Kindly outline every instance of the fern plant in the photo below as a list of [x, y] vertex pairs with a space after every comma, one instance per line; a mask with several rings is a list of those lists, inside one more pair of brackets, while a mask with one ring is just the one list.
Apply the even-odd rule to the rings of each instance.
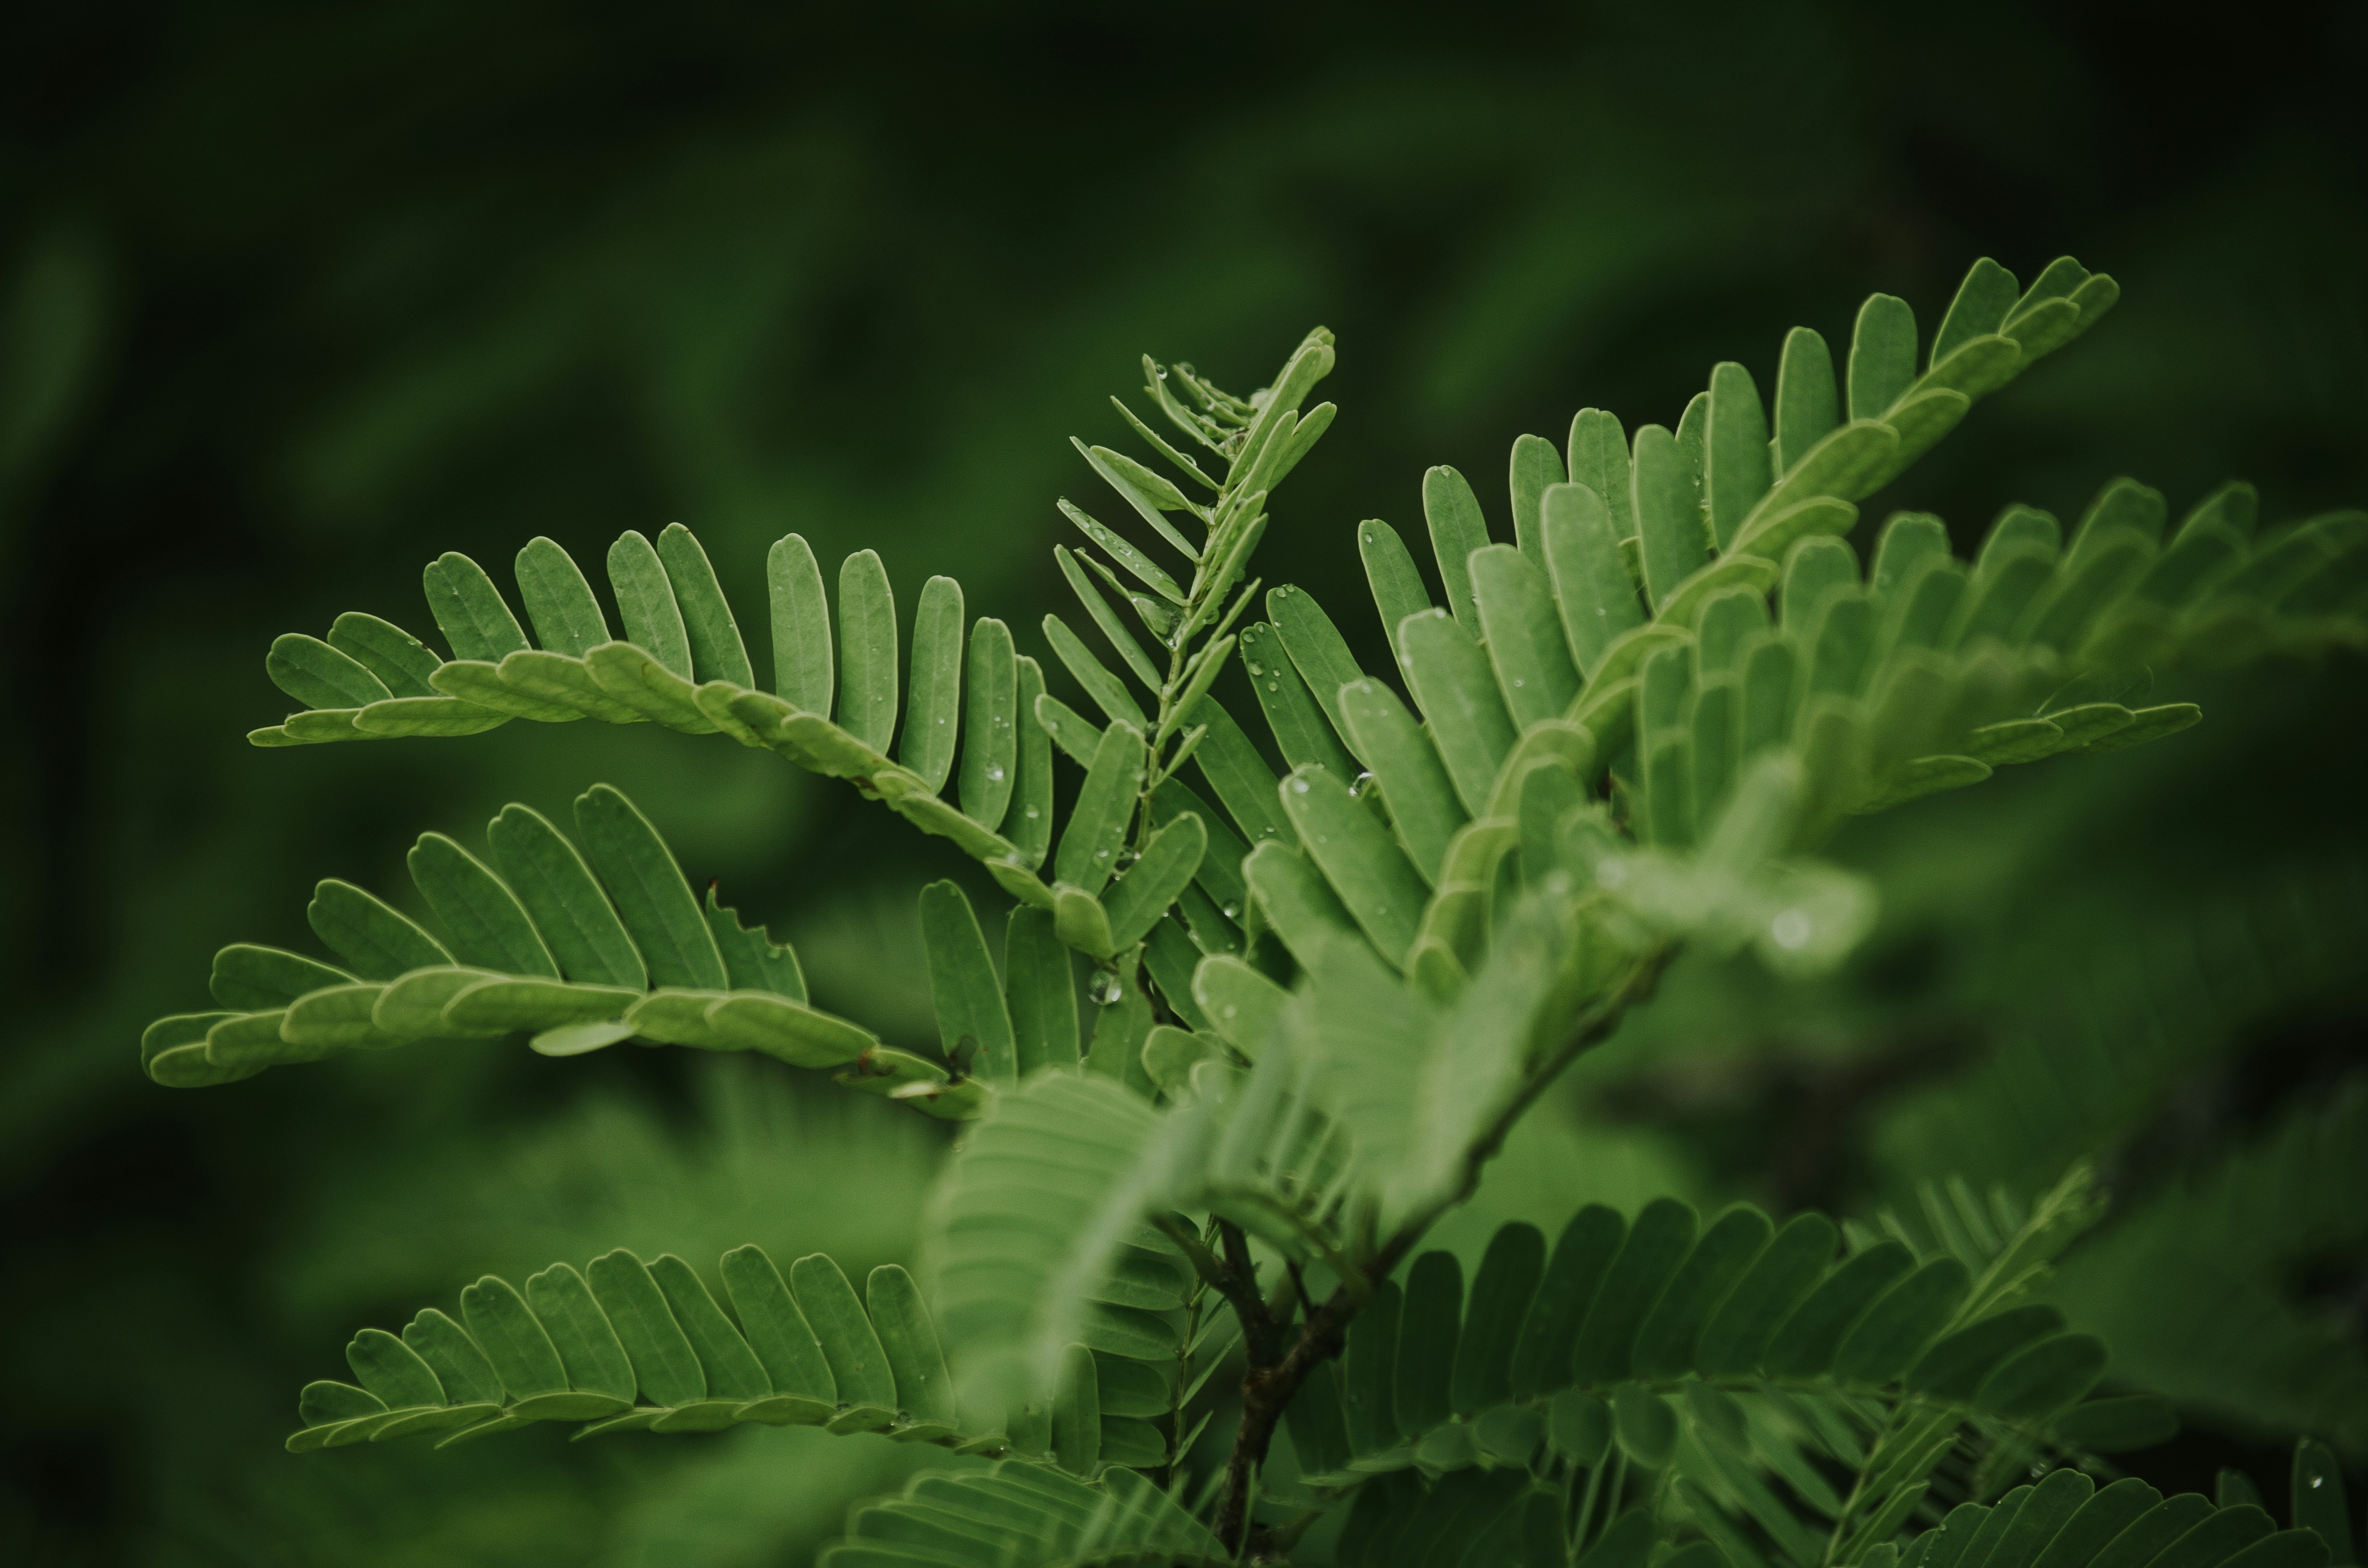
[[796, 954], [687, 882], [648, 817], [606, 784], [577, 799], [572, 835], [522, 804], [492, 821], [484, 851], [428, 833], [408, 857], [422, 920], [341, 880], [319, 883], [307, 916], [334, 960], [242, 943], [217, 955], [211, 1009], [159, 1019], [141, 1042], [149, 1076], [182, 1087], [414, 1040], [519, 1037], [548, 1056], [635, 1043], [760, 1052], [962, 1126], [940, 1180], [917, 1273], [732, 1251], [715, 1272], [622, 1251], [463, 1293], [347, 1346], [354, 1379], [304, 1389], [297, 1452], [431, 1436], [440, 1447], [553, 1420], [590, 1436], [791, 1423], [949, 1448], [958, 1459], [855, 1513], [837, 1565], [1277, 1561], [1689, 1565], [2279, 1568], [2351, 1559], [2339, 1491], [2296, 1483], [2294, 1522], [2091, 1477], [2175, 1424], [2160, 1399], [2098, 1389], [2109, 1351], [2049, 1301], [2052, 1265], [2107, 1202], [2084, 1165], [2032, 1203], [1950, 1180], [1873, 1222], [1658, 1202], [1498, 1231], [1467, 1285], [1455, 1254], [1417, 1249], [1565, 1067], [1650, 995], [1680, 947], [1752, 950], [1780, 973], [1831, 967], [1868, 928], [1872, 889], [1816, 853], [1839, 822], [2044, 759], [2159, 740], [2198, 721], [2192, 704], [2139, 702], [2155, 672], [2368, 642], [2368, 513], [2260, 528], [2249, 486], [2214, 491], [2171, 528], [2163, 496], [2131, 479], [2109, 483], [2073, 525], [2016, 505], [1961, 559], [1941, 517], [1893, 514], [1861, 562], [1860, 507], [1992, 392], [2093, 325], [2119, 290], [2066, 257], [2027, 287], [1979, 261], [1926, 342], [1906, 301], [1870, 298], [1843, 356], [1795, 327], [1770, 394], [1725, 362], [1670, 427], [1581, 409], [1561, 444], [1524, 434], [1511, 446], [1502, 528], [1452, 468], [1421, 477], [1429, 577], [1401, 532], [1376, 519], [1352, 531], [1387, 665], [1369, 671], [1315, 593], [1253, 574], [1279, 489], [1329, 427], [1333, 335], [1315, 330], [1251, 396], [1146, 358], [1144, 413], [1113, 400], [1139, 454], [1076, 443], [1126, 528], [1059, 502], [1081, 540], [1053, 553], [1089, 627], [1045, 617], [1042, 642], [1085, 707], [943, 576], [902, 611], [876, 552], [843, 562], [835, 592], [796, 533], [768, 554], [769, 682], [692, 533], [625, 534], [605, 560], [621, 637], [580, 566], [547, 538], [518, 553], [518, 611], [476, 562], [446, 553], [424, 575], [445, 653], [364, 612], [273, 643], [267, 672], [303, 710], [249, 738], [279, 747], [591, 720], [725, 736], [850, 786], [975, 860], [1012, 903], [996, 945], [961, 882], [933, 882], [919, 902], [939, 1040], [894, 1042], [812, 1004]]

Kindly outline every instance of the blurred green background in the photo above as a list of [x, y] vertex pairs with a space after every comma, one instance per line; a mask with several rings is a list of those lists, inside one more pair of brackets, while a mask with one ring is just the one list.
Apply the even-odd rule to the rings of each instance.
[[[2125, 301], [2098, 334], [2006, 392], [1869, 510], [1936, 508], [1969, 540], [2011, 498], [2073, 516], [2105, 478], [2133, 472], [2183, 507], [2232, 474], [2260, 483], [2265, 521], [2368, 500], [2368, 211], [2359, 97], [2368, 13], [2349, 4], [2184, 17], [2160, 6], [1823, 4], [1264, 8], [187, 3], [13, 8], [0, 27], [0, 623], [8, 674], [0, 895], [14, 1022], [0, 1043], [0, 1203], [6, 1203], [0, 1558], [49, 1563], [765, 1563], [803, 1561], [857, 1496], [921, 1460], [886, 1443], [790, 1431], [568, 1445], [547, 1428], [438, 1456], [419, 1446], [283, 1457], [300, 1383], [333, 1374], [354, 1326], [397, 1323], [473, 1278], [605, 1251], [833, 1250], [853, 1269], [907, 1255], [941, 1131], [751, 1062], [645, 1051], [552, 1062], [507, 1047], [422, 1048], [181, 1094], [145, 1082], [133, 1046], [146, 1019], [202, 1005], [210, 952], [233, 938], [309, 946], [302, 906], [322, 875], [393, 890], [418, 831], [474, 835], [507, 799], [554, 809], [600, 778], [635, 794], [700, 881], [798, 943], [820, 1000], [907, 1042], [931, 1040], [912, 894], [955, 854], [768, 756], [653, 730], [513, 724], [482, 739], [258, 752], [239, 738], [287, 707], [261, 671], [268, 638], [360, 608], [422, 628], [418, 568], [450, 548], [495, 567], [537, 532], [591, 560], [623, 528], [696, 528], [746, 616], [768, 542], [795, 528], [825, 558], [876, 544], [905, 597], [942, 571], [1037, 647], [1060, 494], [1090, 487], [1064, 436], [1125, 445], [1104, 394], [1133, 392], [1144, 349], [1247, 390], [1316, 321], [1340, 334], [1339, 424], [1292, 482], [1263, 553], [1375, 647], [1349, 531], [1364, 516], [1417, 528], [1422, 468], [1457, 463], [1498, 513], [1511, 437], [1559, 433], [1581, 403], [1668, 424], [1718, 358], [1770, 377], [1787, 325], [1843, 336], [1866, 291], [1904, 295], [1930, 328], [1976, 254], [2029, 275], [2064, 251], [2121, 279]], [[2115, 1344], [2115, 1378], [2179, 1397], [2190, 1433], [2132, 1468], [2181, 1486], [2235, 1461], [2278, 1492], [2277, 1447], [2311, 1426], [2368, 1461], [2368, 1213], [2362, 661], [2164, 683], [2206, 704], [2207, 724], [2160, 747], [2035, 769], [1856, 827], [1836, 848], [1884, 889], [1883, 928], [1846, 974], [1806, 989], [1692, 961], [1526, 1131], [1451, 1239], [1663, 1190], [1868, 1212], [1950, 1171], [2028, 1192], [2081, 1153], [2100, 1157], [2121, 1207], [2066, 1271], [2066, 1307]]]

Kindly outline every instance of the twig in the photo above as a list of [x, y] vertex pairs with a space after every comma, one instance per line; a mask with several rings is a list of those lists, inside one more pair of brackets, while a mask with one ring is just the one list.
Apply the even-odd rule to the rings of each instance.
[[1227, 1270], [1227, 1282], [1220, 1287], [1242, 1321], [1246, 1351], [1253, 1371], [1273, 1366], [1281, 1358], [1281, 1329], [1257, 1285], [1255, 1267], [1249, 1256], [1246, 1234], [1238, 1225], [1221, 1218], [1216, 1221]]

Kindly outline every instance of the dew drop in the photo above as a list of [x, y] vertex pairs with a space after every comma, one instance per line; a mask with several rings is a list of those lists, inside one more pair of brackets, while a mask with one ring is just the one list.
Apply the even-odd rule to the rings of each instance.
[[1000, 765], [991, 765], [986, 770], [986, 778], [992, 782], [1000, 782], [1006, 778], [1006, 771]]
[[1241, 913], [1237, 904], [1229, 903], [1221, 906], [1222, 913], [1229, 919], [1238, 919]]
[[1107, 859], [1110, 856], [1110, 852], [1107, 848], [1096, 850], [1096, 856], [1098, 859]]
[[1512, 683], [1515, 688], [1520, 688], [1525, 686], [1525, 682], [1524, 678], [1516, 676]]
[[1039, 808], [1030, 806], [1025, 809], [1025, 816], [1030, 820], [1037, 819], [1040, 814]]
[[1309, 792], [1310, 787], [1309, 782], [1304, 778], [1295, 778], [1291, 780], [1291, 788], [1293, 793], [1304, 794]]
[[1813, 924], [1808, 915], [1801, 909], [1792, 907], [1778, 914], [1770, 923], [1770, 935], [1779, 946], [1790, 950], [1796, 950], [1805, 946], [1813, 936]]
[[1279, 683], [1274, 681], [1270, 681], [1267, 683], [1267, 689], [1271, 692], [1275, 691], [1279, 691]]
[[1092, 983], [1090, 997], [1097, 1005], [1106, 1006], [1115, 1004], [1121, 996], [1123, 988], [1116, 975], [1104, 971], [1097, 971]]

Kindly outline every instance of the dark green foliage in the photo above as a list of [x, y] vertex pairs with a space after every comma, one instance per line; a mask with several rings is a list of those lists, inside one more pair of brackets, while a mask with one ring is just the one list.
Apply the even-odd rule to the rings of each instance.
[[[2361, 645], [2368, 517], [2340, 512], [2252, 537], [2224, 491], [2170, 536], [2161, 496], [2127, 479], [2107, 484], [2069, 536], [2035, 509], [2009, 508], [1967, 563], [1937, 517], [1895, 514], [1861, 567], [1856, 504], [2116, 301], [2116, 285], [2065, 259], [2020, 293], [1992, 263], [1973, 269], [1919, 376], [1912, 309], [1880, 296], [1861, 312], [1845, 388], [1819, 333], [1793, 329], [1769, 400], [1729, 361], [1671, 428], [1580, 411], [1565, 453], [1525, 435], [1508, 465], [1513, 540], [1497, 543], [1472, 485], [1440, 466], [1421, 485], [1442, 609], [1394, 530], [1360, 525], [1358, 548], [1405, 696], [1372, 676], [1315, 596], [1250, 576], [1271, 493], [1333, 419], [1304, 402], [1336, 359], [1319, 328], [1256, 398], [1145, 360], [1153, 407], [1224, 474], [1148, 442], [1208, 503], [1126, 453], [1076, 443], [1092, 471], [1188, 569], [1180, 575], [1078, 506], [1057, 506], [1090, 546], [1054, 562], [1116, 665], [1052, 615], [1045, 641], [1100, 718], [1072, 709], [949, 577], [930, 578], [905, 619], [883, 562], [865, 549], [841, 565], [835, 630], [812, 549], [792, 534], [768, 559], [776, 691], [763, 690], [712, 562], [686, 528], [620, 538], [607, 562], [626, 636], [613, 641], [579, 569], [548, 540], [520, 551], [518, 580], [539, 649], [481, 568], [450, 552], [426, 576], [449, 662], [380, 622], [275, 643], [268, 672], [309, 710], [252, 738], [270, 746], [590, 717], [732, 738], [853, 787], [962, 850], [1013, 901], [1000, 965], [964, 885], [930, 882], [918, 922], [942, 1064], [811, 1006], [797, 957], [689, 886], [647, 817], [606, 784], [575, 801], [575, 843], [523, 805], [493, 824], [493, 868], [431, 835], [411, 865], [450, 943], [355, 886], [324, 881], [309, 914], [343, 968], [246, 946], [217, 960], [218, 1012], [162, 1019], [142, 1041], [151, 1077], [189, 1086], [411, 1039], [525, 1034], [548, 1056], [627, 1040], [763, 1052], [973, 1127], [928, 1211], [931, 1298], [893, 1265], [856, 1286], [821, 1254], [780, 1272], [753, 1248], [729, 1255], [722, 1300], [681, 1260], [617, 1252], [513, 1289], [488, 1278], [410, 1340], [367, 1330], [348, 1355], [360, 1385], [311, 1384], [297, 1448], [575, 1419], [589, 1432], [804, 1423], [1012, 1458], [954, 1500], [922, 1490], [860, 1510], [833, 1562], [1080, 1562], [1105, 1551], [1201, 1557], [1274, 1540], [1255, 1510], [1277, 1420], [1306, 1523], [1352, 1492], [1340, 1560], [1898, 1568], [1901, 1557], [2019, 1568], [2054, 1548], [2093, 1499], [2079, 1463], [2159, 1438], [2172, 1419], [2159, 1401], [2111, 1392], [2105, 1343], [2033, 1295], [2101, 1206], [2080, 1165], [2043, 1194], [1924, 1186], [1918, 1213], [1872, 1228], [1654, 1198], [1634, 1214], [1584, 1208], [1551, 1251], [1534, 1225], [1505, 1225], [1470, 1272], [1453, 1251], [1410, 1253], [1565, 1066], [1648, 994], [1682, 946], [1811, 976], [1842, 963], [1876, 918], [1864, 879], [1811, 858], [1842, 823], [2058, 753], [2117, 750], [2193, 724], [2194, 704], [2142, 701], [2154, 666]], [[2309, 1568], [2231, 1480], [2222, 1507], [2131, 1568]], [[1210, 1527], [1127, 1471], [1186, 1472], [1228, 1348], [1224, 1311], [1251, 1359]], [[1215, 690], [1235, 653], [1266, 735], [1253, 741]], [[1076, 1015], [1073, 953], [1092, 964], [1090, 1038]], [[1951, 1495], [1972, 1499], [1919, 1539], [1913, 1523]], [[1084, 769], [1056, 791], [1053, 750]]]

